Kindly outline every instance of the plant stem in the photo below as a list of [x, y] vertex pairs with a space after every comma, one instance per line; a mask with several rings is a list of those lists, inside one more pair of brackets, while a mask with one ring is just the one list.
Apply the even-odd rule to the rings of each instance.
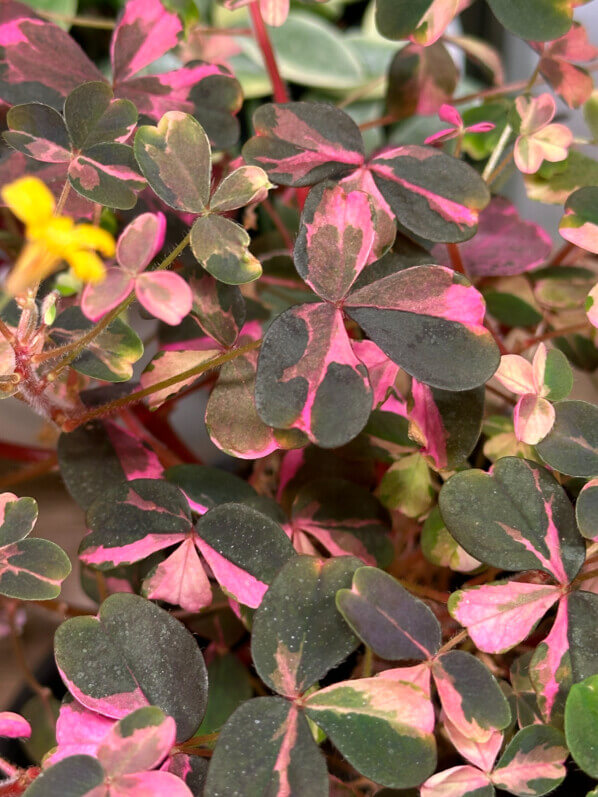
[[542, 342], [566, 335], [583, 331], [587, 329], [590, 324], [589, 320], [587, 320], [559, 329], [552, 330], [541, 335], [528, 339], [514, 349], [513, 353], [519, 354], [534, 345]]
[[513, 152], [509, 152], [503, 159], [499, 165], [496, 168], [489, 176], [487, 180], [488, 185], [492, 184], [499, 176], [503, 171], [511, 162], [513, 160], [514, 154]]
[[0, 333], [3, 337], [8, 343], [13, 344], [15, 340], [15, 336], [14, 335], [6, 323], [0, 318]]
[[0, 478], [0, 490], [4, 491], [8, 488], [35, 478], [52, 470], [57, 463], [57, 455], [53, 453], [45, 459], [20, 469], [13, 473], [9, 473], [7, 476]]
[[362, 677], [367, 678], [371, 677], [373, 672], [373, 650], [366, 644], [362, 664]]
[[486, 389], [500, 398], [504, 401], [514, 405], [517, 403], [516, 399], [503, 393], [492, 385], [486, 384]]
[[19, 774], [19, 769], [11, 764], [5, 759], [0, 757], [0, 770], [10, 779], [14, 778]]
[[513, 130], [513, 129], [508, 123], [504, 129], [491, 156], [486, 165], [482, 174], [482, 179], [488, 182], [488, 179], [493, 172], [507, 144]]
[[460, 251], [458, 245], [455, 243], [447, 243], [446, 245], [453, 269], [458, 273], [465, 274], [465, 271]]
[[[125, 300], [102, 318], [100, 322], [75, 341], [40, 353], [32, 358], [34, 363], [38, 363], [64, 356], [50, 373], [53, 378], [77, 357], [81, 350], [98, 335], [134, 301], [136, 293], [132, 292]], [[188, 233], [169, 255], [161, 262], [156, 271], [163, 270], [172, 264], [188, 244], [190, 235]]]
[[44, 448], [31, 446], [26, 446], [15, 443], [0, 441], [0, 459], [7, 459], [22, 462], [38, 462], [45, 461], [52, 451]]
[[269, 199], [264, 199], [261, 204], [264, 210], [270, 218], [282, 238], [287, 249], [292, 254], [294, 249], [294, 245], [290, 235], [280, 216]]
[[15, 614], [19, 605], [17, 601], [12, 601], [7, 606], [7, 614], [10, 627], [11, 637], [14, 652], [16, 660], [25, 680], [33, 692], [39, 697], [51, 727], [55, 726], [55, 720], [49, 700], [51, 693], [50, 689], [41, 685], [35, 677], [26, 660], [21, 643], [19, 632], [16, 622]]
[[61, 215], [63, 211], [71, 189], [71, 185], [68, 177], [66, 179], [55, 209], [55, 215]]
[[36, 9], [36, 13], [42, 17], [54, 22], [61, 22], [69, 25], [96, 29], [111, 30], [115, 29], [115, 23], [113, 20], [97, 18], [93, 17], [75, 16], [44, 10]]
[[444, 644], [439, 650], [437, 656], [450, 650], [458, 645], [468, 637], [468, 633], [465, 629], [459, 632]]
[[278, 103], [284, 103], [289, 102], [289, 96], [285, 85], [281, 77], [276, 58], [267, 29], [262, 16], [259, 4], [256, 0], [250, 4], [250, 11], [256, 39], [262, 53], [263, 59], [271, 81], [274, 101]]
[[201, 364], [126, 396], [121, 397], [99, 407], [94, 408], [75, 419], [67, 420], [63, 427], [67, 431], [71, 431], [94, 418], [103, 417], [139, 401], [152, 394], [218, 367], [250, 351], [257, 349], [263, 343], [261, 339], [232, 350]]
[[576, 245], [570, 242], [566, 242], [556, 253], [549, 263], [550, 266], [554, 266], [561, 265], [570, 253], [576, 249]]

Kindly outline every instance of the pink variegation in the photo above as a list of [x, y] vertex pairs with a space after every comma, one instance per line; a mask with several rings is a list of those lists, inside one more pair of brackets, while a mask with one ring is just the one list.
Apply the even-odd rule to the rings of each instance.
[[541, 56], [539, 71], [548, 83], [554, 90], [571, 108], [577, 108], [589, 99], [593, 88], [593, 79], [589, 72], [577, 64], [594, 60], [598, 55], [598, 49], [589, 41], [586, 29], [578, 23], [574, 23], [570, 30], [562, 37], [551, 42], [532, 42], [532, 46]]
[[489, 739], [483, 742], [478, 742], [463, 734], [447, 717], [443, 715], [442, 719], [444, 730], [450, 741], [459, 753], [469, 762], [484, 772], [489, 772], [493, 767], [504, 740], [504, 733], [499, 731], [493, 732]]
[[549, 723], [560, 702], [561, 715], [568, 690], [570, 686], [571, 664], [569, 652], [568, 627], [568, 595], [563, 595], [559, 602], [556, 617], [550, 632], [535, 650], [529, 669], [530, 678], [535, 689], [539, 708], [545, 721]]
[[454, 106], [447, 104], [443, 104], [438, 111], [438, 115], [441, 121], [445, 122], [451, 126], [427, 137], [424, 143], [427, 145], [439, 145], [453, 139], [461, 139], [467, 133], [482, 133], [489, 132], [495, 129], [496, 125], [490, 122], [480, 122], [466, 127], [461, 116]]
[[435, 402], [430, 387], [413, 378], [412, 387], [413, 406], [409, 414], [411, 425], [410, 435], [419, 441], [422, 453], [430, 457], [438, 469], [444, 469], [447, 465], [446, 432], [441, 415]]
[[11, 738], [30, 738], [32, 730], [28, 721], [18, 714], [10, 711], [0, 712], [0, 737]]
[[382, 407], [392, 394], [400, 368], [391, 360], [385, 354], [373, 341], [367, 340], [357, 341], [351, 340], [352, 349], [360, 361], [366, 366], [373, 393], [373, 404], [374, 408]]
[[181, 276], [173, 272], [143, 272], [163, 246], [166, 226], [166, 219], [162, 213], [146, 213], [139, 216], [126, 227], [118, 241], [116, 256], [119, 267], [112, 267], [107, 270], [106, 277], [102, 282], [87, 285], [82, 297], [81, 308], [87, 317], [95, 322], [126, 299], [134, 290], [138, 300], [150, 314], [170, 325], [178, 325], [191, 310], [193, 298], [190, 287]]
[[545, 397], [550, 394], [550, 389], [545, 383], [545, 375], [547, 352], [546, 346], [540, 342], [531, 364], [524, 358], [518, 355], [502, 355], [499, 368], [495, 375], [496, 379], [505, 387], [521, 397], [516, 404], [513, 414], [515, 433], [518, 440], [529, 445], [536, 445], [550, 432], [555, 420], [555, 411], [553, 406]]
[[514, 156], [517, 167], [523, 174], [533, 174], [538, 171], [543, 161], [556, 162], [564, 160], [573, 141], [573, 134], [567, 126], [559, 123], [551, 123], [556, 113], [556, 104], [552, 95], [545, 93], [537, 97], [527, 97], [521, 96], [516, 99], [515, 106], [520, 119], [520, 126], [519, 135], [515, 143]]
[[466, 797], [470, 795], [481, 793], [482, 789], [492, 789], [492, 783], [489, 776], [475, 767], [467, 765], [461, 765], [437, 773], [427, 780], [421, 787], [420, 793], [421, 797]]

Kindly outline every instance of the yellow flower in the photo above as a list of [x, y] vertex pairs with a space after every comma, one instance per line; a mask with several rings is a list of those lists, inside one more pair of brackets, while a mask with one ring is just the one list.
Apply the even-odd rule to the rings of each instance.
[[5, 289], [9, 296], [19, 294], [60, 268], [64, 261], [70, 266], [78, 278], [86, 282], [99, 282], [105, 277], [105, 266], [95, 250], [108, 258], [115, 254], [115, 243], [113, 237], [106, 231], [90, 224], [77, 224], [69, 217], [54, 215], [55, 207], [54, 197], [42, 181], [34, 177], [23, 177], [5, 186], [1, 192], [4, 202], [25, 225], [26, 242], [6, 282]]

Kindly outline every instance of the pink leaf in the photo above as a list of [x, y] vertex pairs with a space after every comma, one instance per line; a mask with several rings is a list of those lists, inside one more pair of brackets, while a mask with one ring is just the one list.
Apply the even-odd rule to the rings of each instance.
[[53, 764], [62, 759], [70, 756], [79, 754], [95, 756], [99, 744], [117, 721], [84, 707], [80, 702], [74, 699], [61, 705], [56, 725], [56, 735], [57, 747], [52, 753], [48, 761]]
[[401, 368], [391, 361], [373, 341], [367, 340], [357, 341], [351, 340], [352, 349], [361, 362], [366, 366], [373, 391], [373, 404], [376, 408], [387, 399], [390, 390], [393, 386]]
[[90, 283], [86, 286], [82, 296], [81, 307], [84, 314], [89, 320], [96, 322], [108, 312], [118, 306], [130, 293], [134, 286], [134, 281], [127, 273], [116, 267], [112, 267], [106, 270], [105, 279], [97, 283]]
[[117, 260], [123, 270], [133, 275], [138, 274], [146, 268], [161, 249], [164, 243], [166, 228], [166, 219], [163, 213], [144, 213], [137, 217], [124, 229], [117, 242], [116, 254]]
[[531, 680], [537, 695], [539, 707], [546, 722], [550, 723], [559, 700], [561, 713], [570, 683], [571, 664], [569, 655], [568, 626], [568, 600], [566, 595], [560, 600], [555, 621], [550, 632], [534, 653], [529, 670]]
[[441, 415], [436, 404], [430, 387], [413, 378], [412, 383], [413, 408], [410, 413], [410, 420], [415, 424], [422, 439], [422, 453], [426, 454], [432, 458], [439, 469], [445, 468], [447, 464], [446, 442], [447, 438], [446, 432]]
[[209, 581], [199, 558], [193, 539], [187, 538], [162, 562], [155, 569], [145, 580], [143, 586], [143, 594], [153, 600], [163, 600], [190, 612], [197, 612], [211, 603], [212, 593]]
[[[130, 715], [112, 726], [99, 745], [96, 754], [106, 773], [109, 778], [119, 778], [124, 775], [132, 774], [152, 769], [161, 763], [175, 743], [176, 723], [172, 717], [164, 715], [160, 710], [153, 707], [148, 707], [135, 712], [135, 717]], [[145, 718], [143, 722], [139, 719], [141, 715]]]
[[211, 568], [215, 578], [225, 590], [241, 603], [252, 608], [258, 608], [269, 586], [260, 581], [249, 573], [231, 562], [200, 538], [196, 538], [196, 544]]
[[559, 599], [560, 591], [557, 586], [523, 583], [511, 581], [485, 585], [456, 592], [451, 595], [448, 606], [450, 614], [466, 627], [473, 641], [480, 650], [490, 653], [503, 653], [523, 641], [529, 634], [535, 625], [554, 603]]
[[445, 731], [450, 741], [459, 753], [464, 758], [484, 772], [490, 772], [492, 769], [503, 742], [504, 738], [504, 734], [500, 731], [494, 731], [486, 741], [482, 742], [475, 741], [464, 734], [444, 715], [443, 722]]
[[536, 445], [548, 434], [553, 427], [556, 415], [554, 407], [547, 399], [531, 394], [526, 394], [520, 398], [515, 407], [513, 416], [515, 435], [518, 440], [529, 445]]
[[520, 96], [516, 98], [515, 105], [518, 114], [521, 120], [520, 125], [520, 135], [525, 136], [529, 136], [546, 127], [552, 120], [556, 113], [556, 102], [550, 93], [544, 93], [538, 97]]
[[110, 785], [110, 791], [106, 793], [106, 797], [166, 797], [194, 797], [187, 785], [177, 776], [165, 771], [150, 771], [140, 773], [121, 776], [113, 780]]
[[192, 308], [193, 300], [191, 289], [185, 280], [178, 274], [168, 271], [159, 271], [141, 274], [136, 278], [135, 287], [137, 297], [139, 301], [147, 311], [157, 318], [172, 326], [180, 324], [183, 318], [188, 315]]
[[377, 677], [388, 680], [404, 682], [409, 683], [421, 689], [429, 699], [431, 695], [431, 673], [428, 661], [414, 666], [408, 667], [392, 668], [379, 673]]
[[420, 793], [421, 797], [466, 797], [488, 787], [492, 788], [490, 778], [484, 773], [472, 766], [462, 765], [435, 774], [422, 785]]
[[29, 722], [19, 715], [9, 711], [0, 712], [0, 736], [11, 738], [30, 738], [32, 730]]
[[495, 378], [506, 388], [510, 391], [519, 395], [533, 394], [537, 393], [537, 386], [532, 365], [523, 357], [519, 355], [502, 355], [499, 368], [495, 374]]

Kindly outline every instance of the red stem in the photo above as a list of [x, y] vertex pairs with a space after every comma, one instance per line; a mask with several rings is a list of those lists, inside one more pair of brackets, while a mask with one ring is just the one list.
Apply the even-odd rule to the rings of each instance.
[[260, 10], [259, 2], [255, 0], [250, 6], [250, 11], [256, 39], [262, 53], [265, 65], [269, 75], [273, 90], [273, 97], [275, 102], [280, 103], [285, 103], [289, 102], [289, 96], [285, 85], [281, 77], [278, 67], [275, 54], [271, 43], [269, 35]]
[[455, 242], [446, 244], [452, 267], [455, 271], [465, 275], [465, 273], [463, 262], [459, 248]]
[[185, 463], [201, 464], [200, 460], [186, 445], [177, 435], [166, 418], [159, 411], [155, 412], [150, 411], [145, 405], [141, 404], [131, 406], [130, 410], [138, 419], [141, 423], [155, 438], [168, 448]]
[[27, 446], [9, 442], [0, 441], [0, 459], [5, 459], [23, 462], [37, 462], [46, 461], [49, 455], [53, 453], [51, 449], [32, 446]]

